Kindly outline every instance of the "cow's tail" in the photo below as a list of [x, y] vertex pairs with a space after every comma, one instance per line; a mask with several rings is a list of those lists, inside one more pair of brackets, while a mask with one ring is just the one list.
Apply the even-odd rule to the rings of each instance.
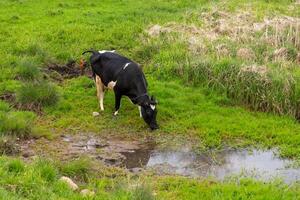
[[89, 50], [85, 51], [81, 54], [83, 55], [87, 53], [91, 53], [95, 54], [99, 52], [98, 51], [92, 50]]
[[[84, 58], [81, 58], [79, 62], [79, 66], [81, 70], [81, 75], [85, 74], [84, 73], [85, 68], [88, 67], [88, 63], [86, 62]], [[83, 55], [87, 53], [97, 54], [96, 53], [98, 52], [94, 50], [88, 50], [86, 51], [85, 51], [81, 54]]]

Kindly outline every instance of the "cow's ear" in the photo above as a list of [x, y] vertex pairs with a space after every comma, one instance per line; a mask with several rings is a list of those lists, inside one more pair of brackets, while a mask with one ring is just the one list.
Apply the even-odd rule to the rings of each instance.
[[150, 101], [151, 99], [151, 104], [156, 105], [158, 103], [154, 96], [151, 96], [151, 97]]
[[102, 54], [98, 53], [96, 55], [96, 53], [92, 55], [90, 59], [91, 64], [93, 64], [97, 62], [100, 58], [100, 55]]

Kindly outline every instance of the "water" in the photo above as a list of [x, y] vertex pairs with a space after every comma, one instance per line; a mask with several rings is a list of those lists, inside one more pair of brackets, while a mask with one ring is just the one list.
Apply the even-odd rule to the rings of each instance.
[[300, 168], [292, 168], [293, 160], [282, 159], [277, 156], [274, 150], [268, 150], [264, 151], [260, 150], [254, 150], [250, 151], [246, 150], [223, 150], [223, 151], [198, 154], [186, 148], [178, 150], [149, 150], [149, 149], [135, 153], [129, 153], [125, 155], [126, 159], [125, 164], [127, 168], [142, 167], [153, 170], [159, 174], [174, 174], [191, 177], [213, 177], [219, 180], [223, 180], [227, 177], [238, 175], [238, 176], [251, 177], [261, 180], [269, 181], [275, 178], [280, 178], [287, 183], [294, 182], [300, 180]]

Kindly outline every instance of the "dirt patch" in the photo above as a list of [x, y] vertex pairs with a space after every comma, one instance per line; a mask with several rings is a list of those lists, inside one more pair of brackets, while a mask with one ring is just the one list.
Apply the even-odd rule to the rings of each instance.
[[25, 110], [32, 111], [38, 114], [38, 115], [42, 115], [43, 114], [42, 110], [42, 106], [38, 104], [34, 103], [23, 105], [21, 103], [17, 103], [16, 98], [16, 94], [14, 93], [7, 93], [0, 95], [0, 100], [2, 100], [8, 103], [9, 103], [9, 105], [18, 110]]
[[1, 95], [0, 96], [0, 100], [2, 100], [12, 104], [13, 103], [14, 103], [16, 98], [14, 93], [6, 93]]
[[150, 157], [145, 155], [153, 148], [153, 141], [128, 140], [116, 137], [107, 138], [88, 133], [88, 134], [66, 135], [61, 135], [60, 137], [53, 140], [49, 140], [44, 138], [27, 140], [27, 141], [20, 142], [21, 154], [25, 159], [30, 159], [36, 156], [49, 157], [64, 161], [72, 160], [83, 156], [87, 156], [94, 160], [95, 160], [110, 166], [125, 166], [130, 168], [129, 166], [137, 165], [139, 162], [141, 166], [147, 162]]
[[[77, 62], [74, 60], [70, 60], [69, 62], [65, 64], [49, 63], [48, 63], [46, 68], [44, 70], [45, 75], [49, 77], [54, 80], [59, 81], [63, 81], [63, 79], [75, 78], [76, 77], [83, 75], [87, 75], [91, 77], [91, 70], [87, 68], [87, 65], [89, 65], [85, 62], [81, 63]], [[81, 68], [85, 69], [83, 73], [82, 71]]]
[[15, 155], [19, 153], [20, 153], [20, 148], [18, 144], [16, 144], [15, 140], [12, 139], [8, 137], [2, 136], [0, 139], [0, 154], [11, 155]]

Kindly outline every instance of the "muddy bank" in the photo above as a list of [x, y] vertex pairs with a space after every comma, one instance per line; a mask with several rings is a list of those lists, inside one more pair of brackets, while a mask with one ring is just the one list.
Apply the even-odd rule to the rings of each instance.
[[[32, 139], [19, 143], [21, 155], [26, 159], [30, 159], [36, 156], [49, 157], [63, 161], [73, 160], [74, 159], [85, 156], [89, 157], [107, 165], [112, 166], [124, 167], [131, 168], [131, 166], [135, 167], [139, 166], [140, 167], [146, 165], [150, 157], [150, 153], [154, 148], [154, 141], [148, 140], [147, 139], [142, 141], [137, 140], [135, 141], [117, 137], [101, 137], [91, 134], [85, 133], [87, 134], [67, 135], [63, 135], [53, 140], [42, 138], [36, 140]], [[134, 156], [130, 155], [134, 152]]]

